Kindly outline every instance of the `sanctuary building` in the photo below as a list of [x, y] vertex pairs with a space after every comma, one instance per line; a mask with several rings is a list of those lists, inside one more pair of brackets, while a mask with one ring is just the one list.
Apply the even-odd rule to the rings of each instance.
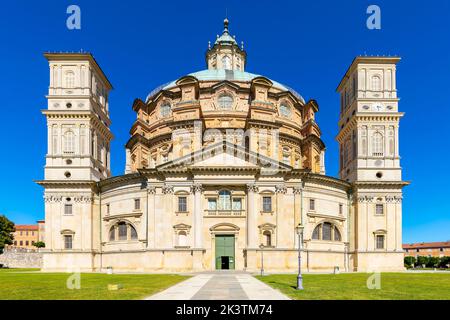
[[48, 144], [44, 179], [38, 182], [44, 189], [46, 231], [43, 270], [62, 271], [75, 268], [84, 271], [103, 271], [111, 267], [114, 271], [178, 272], [229, 269], [256, 271], [260, 269], [263, 257], [264, 269], [271, 272], [297, 270], [299, 245], [304, 271], [327, 271], [337, 267], [344, 271], [390, 271], [403, 270], [402, 230], [402, 189], [407, 183], [402, 180], [399, 151], [399, 121], [403, 114], [399, 111], [396, 84], [396, 67], [399, 57], [356, 57], [337, 87], [341, 100], [338, 140], [340, 147], [340, 166], [339, 179], [325, 174], [325, 146], [321, 138], [321, 130], [314, 118], [320, 107], [315, 100], [305, 101], [301, 95], [289, 87], [266, 77], [246, 72], [247, 53], [230, 33], [225, 19], [223, 32], [206, 51], [206, 69], [183, 76], [152, 91], [144, 100], [136, 99], [132, 107], [136, 115], [125, 150], [126, 164], [123, 175], [112, 177], [110, 169], [110, 142], [112, 137], [108, 95], [113, 86], [90, 53], [45, 53], [51, 69], [47, 108], [42, 111], [48, 122]]

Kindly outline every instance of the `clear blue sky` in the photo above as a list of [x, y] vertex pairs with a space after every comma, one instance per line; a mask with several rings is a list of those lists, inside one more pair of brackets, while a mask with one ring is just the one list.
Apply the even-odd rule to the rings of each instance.
[[[214, 41], [216, 34], [222, 31], [222, 22], [227, 9], [231, 33], [236, 35], [239, 42], [243, 39], [248, 55], [247, 71], [264, 75], [294, 88], [307, 99], [315, 98], [320, 106], [318, 120], [327, 149], [326, 160], [327, 174], [336, 176], [338, 167], [338, 147], [336, 141], [339, 99], [334, 90], [355, 55], [400, 55], [403, 59], [398, 67], [398, 86], [401, 110], [407, 113], [401, 122], [400, 145], [404, 178], [413, 182], [405, 189], [403, 219], [404, 242], [450, 240], [450, 206], [448, 185], [450, 98], [450, 1], [323, 1], [120, 1], [60, 1], [3, 1], [0, 8], [1, 68], [0, 86], [2, 115], [0, 122], [2, 183], [0, 187], [0, 211], [17, 223], [31, 223], [44, 217], [43, 190], [32, 179], [42, 179], [46, 144], [46, 122], [39, 110], [47, 107], [45, 97], [49, 79], [47, 62], [42, 55], [44, 51], [91, 51], [115, 87], [110, 97], [110, 107], [115, 139], [112, 144], [112, 169], [115, 176], [123, 173], [125, 157], [124, 146], [129, 137], [129, 130], [135, 117], [131, 109], [132, 102], [136, 97], [144, 98], [154, 87], [205, 67], [204, 56], [208, 40]], [[382, 30], [366, 29], [366, 9], [371, 3], [381, 6]], [[73, 3], [81, 7], [81, 30], [66, 29], [66, 8]]]

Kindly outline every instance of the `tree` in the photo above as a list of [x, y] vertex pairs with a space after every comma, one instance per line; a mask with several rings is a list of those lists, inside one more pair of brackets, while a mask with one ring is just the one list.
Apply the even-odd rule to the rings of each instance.
[[38, 248], [45, 248], [45, 243], [41, 241], [37, 241], [39, 242], [35, 242], [33, 245]]
[[416, 266], [423, 267], [423, 265], [427, 265], [429, 261], [429, 257], [425, 256], [418, 256], [416, 262]]
[[3, 253], [3, 250], [6, 245], [12, 245], [14, 237], [13, 238], [13, 233], [15, 230], [15, 226], [13, 222], [6, 218], [6, 216], [2, 215], [0, 217], [0, 254]]
[[406, 256], [404, 259], [404, 263], [407, 268], [409, 268], [413, 267], [416, 261], [415, 257], [411, 256]]
[[450, 256], [445, 256], [440, 258], [439, 267], [442, 268], [447, 268], [450, 263]]
[[429, 257], [429, 258], [428, 262], [426, 266], [429, 268], [433, 268], [438, 267], [439, 261], [440, 261], [439, 257]]

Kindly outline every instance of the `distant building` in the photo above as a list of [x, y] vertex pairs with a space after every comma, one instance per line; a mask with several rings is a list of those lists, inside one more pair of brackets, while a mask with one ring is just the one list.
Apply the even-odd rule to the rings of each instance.
[[422, 256], [441, 257], [446, 256], [450, 256], [450, 241], [445, 242], [427, 242], [407, 244], [403, 244], [403, 248], [405, 252], [405, 256], [415, 256], [413, 257]]
[[39, 241], [43, 241], [44, 237], [45, 227], [45, 220], [39, 220], [37, 225], [15, 225], [16, 230], [13, 234], [14, 236], [13, 245], [8, 247], [14, 247], [30, 249], [35, 249], [34, 244]]
[[41, 242], [45, 242], [45, 220], [39, 220], [37, 221], [38, 225], [38, 241]]

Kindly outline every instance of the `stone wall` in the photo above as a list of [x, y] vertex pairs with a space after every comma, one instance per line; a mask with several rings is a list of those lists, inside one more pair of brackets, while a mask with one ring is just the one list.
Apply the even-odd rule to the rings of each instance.
[[3, 254], [0, 254], [0, 265], [3, 264], [3, 267], [16, 268], [42, 268], [42, 254], [38, 250], [18, 248], [5, 248]]

